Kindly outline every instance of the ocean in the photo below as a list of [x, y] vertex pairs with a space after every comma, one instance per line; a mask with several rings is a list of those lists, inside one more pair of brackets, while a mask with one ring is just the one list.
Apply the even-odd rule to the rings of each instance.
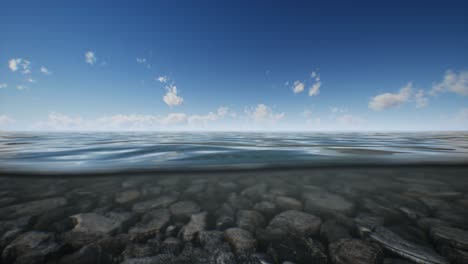
[[468, 263], [468, 132], [314, 133], [214, 132], [56, 133], [0, 132], [0, 237], [1, 263], [234, 263], [281, 263], [388, 263]]

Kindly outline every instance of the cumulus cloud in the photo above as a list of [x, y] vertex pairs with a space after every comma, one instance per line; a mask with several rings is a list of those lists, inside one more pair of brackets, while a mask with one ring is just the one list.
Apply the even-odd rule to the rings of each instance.
[[183, 103], [184, 101], [184, 99], [182, 97], [178, 96], [178, 92], [176, 86], [172, 85], [170, 85], [166, 87], [166, 93], [163, 97], [163, 101], [168, 105], [170, 106], [170, 107], [179, 105]]
[[5, 88], [9, 87], [8, 86], [8, 84], [4, 83], [0, 83], [0, 89]]
[[53, 73], [46, 68], [47, 67], [41, 66], [40, 71], [42, 73], [46, 75], [49, 75]]
[[17, 58], [18, 59], [11, 59], [9, 60], [9, 64], [8, 64], [11, 71], [14, 72], [18, 70], [18, 66], [21, 62], [21, 59]]
[[318, 95], [320, 91], [321, 83], [320, 81], [316, 81], [309, 90], [309, 96], [314, 96]]
[[405, 87], [401, 88], [398, 93], [386, 93], [378, 95], [374, 97], [369, 101], [368, 106], [371, 109], [375, 111], [379, 111], [391, 108], [397, 107], [410, 100], [412, 92], [412, 83], [408, 83]]
[[26, 77], [26, 82], [31, 83], [36, 83], [36, 82], [32, 77], [28, 77], [27, 79]]
[[418, 90], [416, 94], [415, 95], [416, 107], [418, 108], [422, 108], [427, 106], [428, 104], [428, 99], [425, 95], [425, 91], [423, 90]]
[[430, 94], [434, 96], [435, 95], [442, 92], [451, 92], [460, 95], [464, 96], [468, 96], [468, 71], [462, 71], [457, 73], [449, 69], [445, 74], [442, 81], [438, 83], [433, 84]]
[[162, 83], [167, 83], [168, 81], [168, 77], [166, 76], [159, 76], [158, 78], [157, 76], [157, 81], [161, 82]]
[[86, 51], [84, 55], [85, 59], [85, 62], [91, 65], [93, 65], [97, 62], [97, 58], [94, 52], [92, 51], [87, 51], [87, 53]]
[[21, 69], [23, 74], [30, 74], [31, 72], [31, 67], [30, 69], [31, 62], [25, 59], [19, 58], [9, 59], [9, 67], [12, 72], [15, 72]]
[[279, 113], [281, 114], [274, 113], [274, 112], [271, 108], [264, 104], [259, 104], [253, 109], [246, 109], [245, 113], [246, 112], [247, 116], [257, 124], [274, 124], [278, 121], [284, 118], [285, 114], [286, 113]]
[[6, 115], [0, 115], [0, 127], [6, 126], [11, 124], [15, 122], [16, 121], [12, 118]]
[[301, 82], [298, 80], [294, 82], [293, 92], [296, 94], [299, 93], [303, 92], [305, 87], [305, 84]]

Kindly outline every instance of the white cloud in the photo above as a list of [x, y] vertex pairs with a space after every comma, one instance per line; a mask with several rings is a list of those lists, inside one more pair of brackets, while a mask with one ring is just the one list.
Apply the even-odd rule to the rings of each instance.
[[11, 124], [15, 122], [16, 121], [12, 118], [6, 115], [0, 115], [0, 126], [6, 126]]
[[309, 96], [315, 96], [319, 94], [321, 85], [322, 83], [320, 81], [316, 81], [318, 82], [315, 82], [309, 90]]
[[182, 97], [178, 96], [178, 92], [176, 86], [172, 85], [170, 85], [166, 87], [166, 93], [163, 98], [163, 101], [168, 105], [172, 107], [172, 106], [176, 106], [181, 104], [185, 101], [184, 100]]
[[264, 104], [259, 104], [252, 110], [246, 109], [246, 113], [248, 117], [256, 123], [259, 124], [274, 124], [278, 121], [284, 118], [285, 114], [286, 113], [275, 114], [271, 108]]
[[386, 93], [378, 95], [372, 98], [369, 102], [368, 107], [375, 111], [380, 111], [386, 109], [393, 108], [397, 107], [410, 100], [411, 95], [412, 91], [412, 83], [408, 83], [405, 87], [401, 88], [398, 93]]
[[16, 72], [17, 70], [21, 68], [22, 70], [22, 74], [30, 74], [31, 72], [31, 67], [30, 69], [31, 62], [25, 59], [18, 58], [14, 58], [9, 60], [9, 67], [12, 72]]
[[17, 90], [25, 90], [29, 89], [29, 87], [24, 85], [18, 85], [16, 86]]
[[0, 89], [5, 88], [9, 87], [7, 86], [9, 85], [5, 83], [1, 83], [0, 85]]
[[36, 82], [32, 77], [28, 77], [27, 79], [26, 77], [26, 82], [31, 83], [36, 83]]
[[10, 59], [9, 62], [9, 67], [12, 72], [14, 72], [18, 70], [18, 66], [21, 62], [21, 59], [19, 58], [15, 59]]
[[310, 76], [312, 77], [310, 78], [316, 78], [317, 77], [317, 73], [314, 71], [312, 71]]
[[337, 113], [344, 113], [348, 111], [346, 108], [335, 107], [331, 107], [330, 110], [330, 112], [334, 114]]
[[53, 73], [46, 68], [47, 67], [41, 66], [40, 71], [42, 73], [46, 75], [49, 75]]
[[425, 95], [425, 94], [424, 90], [418, 90], [418, 91], [415, 95], [416, 107], [419, 108], [423, 108], [427, 106], [428, 104], [428, 99]]
[[94, 52], [92, 51], [88, 51], [84, 54], [85, 58], [85, 62], [91, 65], [93, 65], [97, 62], [97, 58]]
[[304, 83], [301, 82], [298, 80], [294, 82], [293, 92], [296, 93], [294, 94], [300, 93], [304, 91], [304, 87], [305, 87]]
[[157, 80], [162, 83], [167, 83], [168, 79], [168, 77], [166, 76], [161, 76], [157, 77]]
[[462, 71], [457, 74], [456, 72], [449, 70], [445, 73], [443, 80], [439, 83], [433, 84], [430, 94], [434, 96], [438, 93], [445, 92], [451, 92], [460, 95], [464, 96], [468, 96], [468, 71]]
[[146, 58], [136, 58], [137, 63], [140, 63], [141, 64], [146, 62]]

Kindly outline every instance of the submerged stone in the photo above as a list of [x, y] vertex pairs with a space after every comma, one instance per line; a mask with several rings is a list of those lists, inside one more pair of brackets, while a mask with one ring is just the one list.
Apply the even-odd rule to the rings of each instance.
[[303, 195], [305, 203], [304, 207], [304, 211], [312, 213], [323, 214], [332, 214], [339, 213], [347, 215], [352, 213], [354, 210], [354, 204], [341, 196], [327, 192], [318, 192], [314, 193], [307, 193]]
[[133, 239], [143, 239], [154, 235], [162, 230], [169, 222], [171, 216], [169, 210], [165, 209], [158, 209], [147, 213], [143, 215], [141, 221], [136, 224], [132, 227], [130, 229], [128, 233], [132, 236]]
[[45, 262], [46, 258], [50, 256], [59, 252], [62, 247], [56, 240], [53, 233], [46, 232], [42, 232], [30, 231], [19, 236], [6, 247], [3, 251], [2, 255], [2, 259], [4, 263], [41, 263]]
[[163, 196], [150, 200], [140, 202], [133, 205], [132, 210], [136, 212], [140, 212], [140, 213], [149, 211], [155, 209], [164, 208], [168, 207], [172, 203], [176, 202], [176, 198], [172, 196]]
[[207, 213], [205, 212], [200, 212], [202, 213], [194, 214], [192, 215], [188, 224], [182, 228], [181, 232], [181, 236], [184, 241], [192, 241], [198, 233], [204, 230], [205, 230], [207, 223]]
[[185, 221], [189, 219], [190, 219], [191, 215], [199, 212], [200, 211], [200, 207], [194, 202], [190, 201], [180, 201], [170, 205], [169, 209], [172, 215], [176, 221]]
[[431, 229], [431, 235], [437, 242], [442, 243], [446, 243], [456, 248], [463, 250], [468, 251], [468, 231], [457, 228], [450, 227], [444, 226], [436, 226]]
[[327, 257], [324, 250], [322, 245], [316, 241], [315, 241], [310, 238], [295, 238], [289, 237], [282, 240], [272, 242], [268, 249], [268, 253], [272, 256], [276, 263], [281, 263], [287, 261], [300, 264], [302, 263], [327, 264]]
[[230, 228], [224, 231], [224, 233], [226, 241], [228, 242], [236, 253], [237, 254], [241, 255], [242, 254], [248, 254], [254, 252], [257, 244], [255, 239], [249, 231], [239, 228]]
[[370, 234], [370, 238], [380, 244], [386, 249], [402, 257], [417, 263], [438, 264], [449, 264], [448, 260], [441, 256], [436, 252], [430, 248], [421, 246], [412, 242], [405, 240], [396, 234], [387, 229], [382, 227], [378, 227], [374, 232]]
[[282, 231], [287, 235], [291, 235], [300, 237], [314, 235], [319, 233], [321, 223], [321, 219], [313, 215], [299, 211], [291, 210], [290, 211], [286, 211], [277, 215], [272, 219], [266, 229], [277, 229]]
[[40, 200], [32, 201], [20, 204], [18, 204], [3, 208], [0, 208], [0, 219], [11, 219], [18, 218], [22, 216], [36, 216], [48, 211], [67, 205], [67, 199], [62, 197], [57, 197], [55, 198], [51, 198]]
[[341, 239], [334, 242], [329, 245], [329, 250], [330, 258], [334, 264], [378, 264], [382, 262], [383, 256], [383, 251], [381, 247], [376, 244], [361, 240], [357, 239]]

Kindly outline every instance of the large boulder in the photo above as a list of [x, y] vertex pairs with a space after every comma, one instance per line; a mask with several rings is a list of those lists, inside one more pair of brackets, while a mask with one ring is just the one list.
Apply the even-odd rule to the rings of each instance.
[[290, 235], [300, 237], [304, 237], [312, 235], [318, 234], [321, 224], [321, 219], [313, 215], [299, 211], [294, 210], [290, 210], [281, 213], [277, 215], [272, 219], [267, 227], [267, 229], [273, 230], [274, 229], [282, 231], [286, 235]]

